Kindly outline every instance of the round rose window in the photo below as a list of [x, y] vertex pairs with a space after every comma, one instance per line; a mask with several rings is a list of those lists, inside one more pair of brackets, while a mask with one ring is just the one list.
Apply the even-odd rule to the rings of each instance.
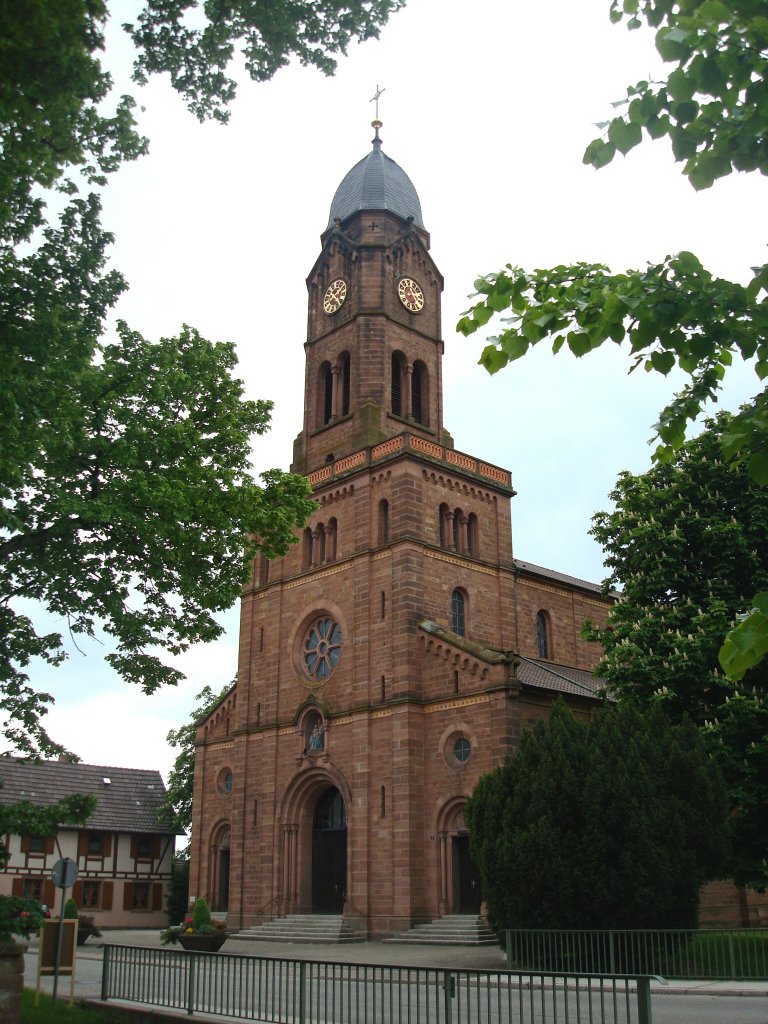
[[319, 682], [326, 680], [332, 673], [340, 660], [342, 639], [341, 630], [337, 622], [329, 616], [325, 616], [318, 619], [311, 625], [306, 634], [303, 646], [303, 661], [305, 670], [310, 678]]

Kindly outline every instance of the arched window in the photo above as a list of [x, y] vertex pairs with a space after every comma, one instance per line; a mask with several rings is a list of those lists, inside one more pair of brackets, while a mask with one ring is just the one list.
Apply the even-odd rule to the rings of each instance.
[[388, 543], [389, 537], [389, 504], [386, 499], [382, 499], [379, 503], [378, 512], [378, 544], [381, 545]]
[[451, 599], [451, 628], [453, 632], [460, 636], [464, 636], [466, 623], [465, 619], [466, 607], [466, 601], [464, 593], [459, 588], [453, 591]]
[[345, 416], [349, 414], [350, 410], [351, 379], [351, 369], [350, 354], [346, 352], [341, 355], [339, 361], [341, 384], [341, 415]]
[[398, 352], [393, 352], [391, 359], [391, 411], [394, 415], [401, 416], [405, 416], [404, 401], [403, 403], [404, 393], [405, 359], [402, 353]]
[[316, 527], [317, 545], [317, 563], [322, 564], [326, 558], [326, 537], [324, 525], [321, 523]]
[[463, 512], [459, 507], [453, 511], [453, 521], [452, 525], [453, 529], [452, 545], [454, 550], [458, 553], [464, 553], [464, 546], [462, 532], [465, 517]]
[[428, 374], [425, 362], [417, 361], [413, 365], [411, 377], [411, 414], [414, 421], [428, 426], [429, 418]]
[[337, 556], [337, 521], [334, 516], [329, 521], [325, 529], [325, 561], [335, 561]]
[[312, 565], [313, 538], [311, 526], [304, 529], [303, 538], [303, 569], [309, 569]]
[[442, 503], [439, 508], [439, 542], [441, 547], [445, 549], [450, 547], [452, 538], [451, 519], [452, 513], [446, 503]]
[[479, 535], [477, 516], [472, 512], [467, 519], [467, 537], [466, 541], [467, 547], [467, 554], [473, 557], [478, 557], [479, 553], [478, 535]]
[[538, 656], [547, 660], [550, 656], [549, 626], [547, 613], [543, 611], [539, 611], [536, 616], [536, 636]]
[[326, 361], [321, 364], [319, 369], [317, 393], [317, 422], [318, 428], [327, 425], [331, 420], [333, 413], [333, 372], [330, 362]]

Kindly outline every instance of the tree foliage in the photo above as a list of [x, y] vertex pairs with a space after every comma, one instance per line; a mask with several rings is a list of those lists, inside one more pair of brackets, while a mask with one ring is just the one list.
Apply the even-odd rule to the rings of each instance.
[[602, 546], [610, 574], [605, 588], [622, 587], [622, 599], [612, 608], [605, 628], [590, 631], [589, 636], [603, 646], [604, 656], [596, 670], [619, 699], [661, 708], [673, 723], [687, 715], [701, 729], [713, 756], [720, 763], [729, 791], [733, 813], [735, 878], [760, 888], [768, 884], [768, 664], [764, 662], [747, 672], [742, 682], [733, 682], [722, 673], [717, 658], [722, 637], [756, 591], [768, 590], [768, 489], [755, 483], [744, 466], [730, 466], [722, 455], [722, 438], [729, 433], [732, 417], [722, 413], [700, 436], [682, 445], [673, 462], [655, 467], [643, 475], [622, 473], [611, 496], [615, 510], [596, 514], [592, 533]]
[[[105, 338], [105, 321], [127, 285], [118, 271], [106, 267], [111, 236], [101, 228], [98, 190], [112, 170], [147, 150], [136, 128], [131, 97], [113, 100], [111, 79], [100, 63], [108, 5], [102, 0], [36, 0], [3, 8], [0, 14], [0, 331], [0, 549], [0, 705], [5, 715], [4, 734], [20, 750], [32, 754], [61, 752], [40, 721], [52, 698], [30, 686], [29, 667], [36, 657], [57, 665], [63, 658], [61, 631], [36, 627], [33, 609], [42, 606], [75, 637], [104, 629], [115, 644], [107, 659], [120, 674], [149, 691], [180, 677], [160, 656], [218, 636], [221, 630], [214, 617], [238, 598], [248, 560], [259, 546], [268, 556], [283, 554], [313, 507], [307, 481], [272, 469], [256, 482], [250, 467], [250, 439], [268, 429], [271, 403], [245, 400], [232, 345], [207, 341], [187, 326], [176, 337], [150, 342], [120, 322], [115, 337]], [[240, 39], [253, 77], [262, 81], [294, 55], [329, 72], [352, 37], [372, 35], [400, 0], [353, 3], [297, 3], [204, 5], [146, 0], [132, 32], [139, 49], [136, 78], [166, 70], [198, 116], [219, 116], [233, 91], [223, 74]], [[55, 215], [48, 210], [51, 188], [68, 197]]]
[[236, 82], [226, 74], [234, 59], [236, 44], [240, 44], [242, 61], [250, 77], [258, 83], [269, 79], [295, 56], [302, 64], [313, 66], [330, 75], [336, 70], [335, 54], [346, 54], [351, 39], [376, 37], [391, 13], [404, 6], [405, 0], [276, 0], [256, 5], [248, 0], [231, 0], [227, 4], [199, 3], [195, 0], [147, 0], [136, 21], [126, 26], [139, 50], [135, 78], [143, 84], [151, 73], [169, 73], [173, 86], [185, 97], [191, 111], [202, 120], [209, 117], [225, 122], [228, 116], [227, 106], [235, 96]]
[[[752, 277], [745, 286], [712, 276], [693, 253], [683, 251], [645, 269], [614, 273], [601, 264], [580, 264], [528, 271], [511, 264], [474, 282], [479, 299], [457, 324], [465, 336], [484, 328], [497, 315], [508, 312], [481, 355], [481, 362], [492, 373], [523, 356], [530, 347], [546, 339], [557, 353], [565, 345], [579, 357], [610, 341], [628, 346], [632, 371], [639, 366], [666, 375], [676, 366], [689, 377], [684, 387], [662, 411], [656, 427], [656, 461], [668, 461], [683, 442], [688, 424], [699, 416], [706, 402], [715, 398], [734, 356], [753, 360], [758, 381], [768, 378], [768, 265], [752, 268]], [[629, 29], [639, 27], [643, 18], [656, 32], [656, 47], [663, 60], [674, 66], [664, 82], [641, 81], [628, 90], [624, 112], [603, 125], [604, 135], [589, 144], [583, 160], [598, 169], [647, 138], [670, 137], [673, 154], [694, 188], [702, 189], [734, 170], [768, 172], [768, 18], [761, 0], [614, 0], [610, 16], [616, 22], [627, 16]], [[754, 481], [768, 485], [768, 392], [763, 388], [751, 404], [734, 418], [722, 442], [728, 459], [745, 464]], [[760, 592], [745, 608], [746, 621], [730, 632], [720, 660], [732, 678], [738, 678], [768, 652], [768, 593]]]
[[636, 707], [602, 707], [584, 724], [561, 703], [557, 703], [549, 720], [523, 736], [518, 753], [480, 780], [466, 808], [472, 854], [478, 870], [492, 928], [687, 928], [696, 924], [699, 888], [722, 871], [728, 850], [727, 803], [719, 771], [706, 752], [700, 734], [690, 722], [673, 727], [658, 708], [642, 714]]
[[173, 747], [179, 750], [168, 778], [167, 792], [162, 811], [167, 820], [181, 832], [190, 832], [192, 823], [192, 807], [195, 755], [195, 741], [198, 724], [215, 707], [221, 702], [234, 686], [236, 679], [216, 694], [208, 685], [195, 697], [198, 703], [191, 713], [190, 720], [177, 730], [171, 730], [167, 735], [167, 742]]
[[28, 801], [19, 801], [13, 804], [0, 804], [0, 834], [4, 838], [0, 842], [0, 868], [6, 868], [10, 858], [10, 853], [7, 843], [7, 836], [22, 835], [37, 837], [47, 837], [56, 835], [62, 823], [75, 825], [84, 823], [96, 808], [96, 797], [92, 795], [72, 795], [57, 802], [46, 805], [34, 804]]

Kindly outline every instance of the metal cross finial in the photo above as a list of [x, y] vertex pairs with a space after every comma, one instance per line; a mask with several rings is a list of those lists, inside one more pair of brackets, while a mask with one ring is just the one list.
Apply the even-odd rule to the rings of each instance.
[[384, 88], [379, 88], [377, 83], [375, 95], [371, 98], [370, 102], [375, 102], [376, 105], [375, 110], [375, 120], [378, 121], [379, 119], [379, 99], [382, 94], [385, 90]]

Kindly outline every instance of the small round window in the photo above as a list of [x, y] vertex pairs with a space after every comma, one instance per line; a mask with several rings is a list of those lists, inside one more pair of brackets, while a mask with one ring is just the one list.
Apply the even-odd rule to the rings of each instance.
[[467, 762], [471, 754], [471, 745], [469, 740], [465, 736], [460, 736], [453, 743], [452, 753], [454, 761], [459, 764], [463, 764]]
[[330, 616], [325, 616], [318, 619], [311, 625], [306, 634], [303, 645], [303, 660], [304, 668], [308, 676], [315, 681], [321, 682], [327, 679], [332, 673], [340, 660], [342, 640], [340, 625]]
[[228, 795], [232, 792], [233, 786], [233, 774], [230, 768], [224, 768], [219, 774], [217, 782], [217, 786], [220, 793], [224, 795]]

